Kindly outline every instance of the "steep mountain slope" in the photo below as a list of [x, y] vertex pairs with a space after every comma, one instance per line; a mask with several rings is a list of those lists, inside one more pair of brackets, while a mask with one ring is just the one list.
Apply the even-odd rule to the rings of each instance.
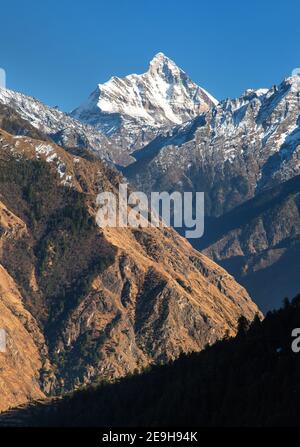
[[300, 76], [287, 78], [280, 86], [265, 90], [248, 90], [240, 98], [233, 100], [225, 100], [210, 110], [184, 125], [175, 127], [166, 134], [159, 135], [147, 146], [133, 154], [138, 161], [125, 169], [125, 174], [139, 189], [147, 191], [177, 190], [206, 192], [206, 215], [218, 216], [231, 209], [268, 187], [275, 185], [300, 173]]
[[[24, 426], [107, 427], [198, 427], [268, 427], [299, 426], [300, 394], [300, 355], [292, 350], [292, 342], [299, 350], [299, 342], [290, 334], [299, 325], [300, 313], [300, 295], [291, 303], [285, 303], [285, 307], [273, 313], [269, 313], [263, 321], [255, 320], [249, 329], [242, 320], [237, 338], [223, 340], [199, 353], [188, 356], [183, 356], [172, 364], [155, 368], [141, 375], [125, 378], [116, 384], [106, 385], [82, 391], [57, 402], [49, 402], [44, 405], [38, 404], [1, 415], [0, 426]], [[232, 443], [232, 432], [227, 432], [228, 438]], [[257, 432], [253, 438], [254, 443]]]
[[27, 120], [23, 119], [17, 111], [10, 107], [1, 103], [0, 104], [0, 128], [4, 130], [13, 135], [28, 136], [32, 138], [50, 141], [50, 138], [44, 133], [32, 125]]
[[[29, 312], [25, 310], [22, 298], [14, 281], [0, 263], [0, 328], [5, 329], [6, 333], [6, 352], [0, 352], [0, 412], [10, 407], [19, 405], [24, 403], [31, 399], [36, 399], [44, 397], [44, 395], [40, 388], [39, 380], [40, 376], [39, 372], [44, 363], [42, 355], [44, 340], [42, 335], [35, 320]], [[3, 210], [7, 210], [1, 206], [0, 216], [1, 224], [1, 230], [3, 227]], [[10, 224], [14, 225], [14, 217], [7, 211], [7, 217], [11, 220]], [[12, 232], [12, 227], [8, 230]]]
[[[0, 406], [0, 411], [10, 406], [15, 406], [25, 402], [29, 399], [36, 399], [44, 396], [40, 388], [40, 371], [43, 367], [47, 368], [47, 350], [44, 338], [36, 321], [30, 313], [25, 309], [24, 300], [19, 291], [16, 283], [3, 266], [1, 262], [0, 263], [0, 328], [5, 329], [6, 335], [6, 352], [0, 352], [0, 367], [1, 371], [0, 386], [1, 391]], [[0, 201], [0, 260], [4, 259], [6, 255], [6, 245], [8, 241], [21, 239], [27, 235], [27, 228], [24, 222], [13, 213]]]
[[[45, 338], [45, 344], [40, 345], [33, 334], [33, 341], [43, 359], [41, 370], [36, 356], [36, 366], [41, 390], [50, 395], [73, 389], [80, 385], [122, 376], [153, 363], [164, 362], [177, 357], [183, 352], [197, 351], [228, 333], [235, 334], [238, 318], [243, 315], [251, 320], [258, 310], [245, 291], [227, 272], [196, 251], [172, 229], [100, 229], [95, 225], [96, 196], [99, 191], [115, 191], [120, 181], [119, 174], [99, 161], [74, 156], [54, 144], [30, 138], [11, 135], [1, 130], [0, 135], [0, 199], [3, 204], [1, 210], [1, 243], [0, 262], [18, 289], [25, 309], [32, 315]], [[13, 216], [16, 225], [6, 223], [7, 216]]]
[[115, 146], [123, 146], [124, 156], [137, 149], [155, 137], [158, 129], [168, 126], [183, 123], [218, 103], [211, 95], [202, 88], [198, 86], [171, 60], [162, 53], [158, 53], [150, 63], [149, 70], [141, 75], [132, 74], [123, 78], [113, 77], [104, 84], [99, 84], [86, 102], [71, 113], [73, 117], [98, 129], [110, 137]]
[[247, 289], [257, 304], [264, 310], [280, 306], [283, 296], [294, 296], [299, 287], [300, 267], [300, 175], [273, 188], [265, 191], [226, 214], [211, 222], [206, 236], [196, 242], [196, 246], [206, 254], [232, 273]]
[[[107, 138], [97, 130], [90, 126], [81, 123], [56, 108], [52, 108], [46, 105], [34, 98], [17, 92], [0, 87], [0, 115], [2, 128], [13, 134], [24, 135], [24, 128], [32, 137], [45, 139], [45, 135], [51, 140], [69, 150], [80, 149], [88, 149], [97, 154], [100, 158], [104, 158], [109, 161], [114, 161], [114, 149]], [[9, 127], [9, 121], [14, 121], [16, 128]], [[33, 129], [35, 129], [36, 134], [34, 135]]]

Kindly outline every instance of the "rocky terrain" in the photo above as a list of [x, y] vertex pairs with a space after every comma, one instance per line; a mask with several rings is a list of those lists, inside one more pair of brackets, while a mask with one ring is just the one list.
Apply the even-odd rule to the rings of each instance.
[[225, 100], [193, 120], [175, 127], [166, 134], [158, 136], [141, 150], [132, 155], [138, 160], [124, 171], [126, 176], [140, 189], [147, 191], [177, 190], [188, 191], [206, 191], [206, 215], [211, 216], [219, 216], [254, 196], [261, 191], [291, 178], [300, 173], [300, 129], [299, 125], [300, 103], [300, 76], [292, 76], [271, 89], [247, 90], [239, 99]]
[[[39, 372], [43, 365], [42, 354], [46, 348], [44, 339], [36, 321], [30, 313], [25, 309], [22, 297], [15, 282], [5, 269], [0, 264], [0, 327], [5, 328], [7, 341], [6, 344], [6, 352], [0, 352], [0, 392], [1, 396], [0, 401], [0, 412], [10, 407], [19, 405], [25, 403], [29, 400], [45, 397], [41, 389], [39, 380], [40, 376]], [[6, 215], [10, 222], [8, 225], [20, 224], [12, 221], [16, 218], [1, 205], [0, 215], [1, 229], [5, 226], [4, 219]]]
[[[151, 427], [156, 431], [158, 427], [174, 428], [195, 427], [199, 437], [199, 427], [210, 427], [219, 429], [208, 431], [210, 437], [218, 430], [216, 441], [220, 439], [219, 427], [226, 427], [221, 436], [228, 435], [228, 441], [232, 441], [232, 431], [227, 428], [248, 427], [258, 427], [261, 432], [263, 427], [299, 427], [300, 387], [299, 382], [300, 357], [298, 352], [300, 339], [290, 336], [300, 319], [300, 294], [290, 302], [286, 300], [283, 307], [267, 314], [264, 320], [255, 319], [251, 325], [241, 318], [237, 336], [233, 338], [226, 338], [200, 352], [182, 356], [177, 360], [169, 364], [150, 368], [142, 374], [126, 377], [113, 384], [103, 384], [73, 393], [61, 399], [44, 400], [19, 407], [0, 415], [0, 427], [99, 427], [102, 432], [109, 429], [114, 434], [114, 427]], [[256, 430], [248, 431], [253, 434], [253, 443], [257, 437]], [[84, 430], [83, 434], [84, 440], [90, 431]], [[75, 431], [76, 440], [81, 431]], [[276, 430], [277, 438], [280, 431]]]
[[[96, 196], [99, 191], [115, 190], [120, 180], [119, 174], [97, 159], [72, 154], [51, 142], [29, 137], [30, 128], [24, 135], [12, 135], [2, 129], [0, 133], [0, 226], [1, 304], [5, 313], [0, 322], [8, 334], [8, 351], [0, 354], [2, 372], [2, 409], [45, 395], [55, 395], [87, 384], [119, 377], [144, 368], [153, 363], [161, 363], [176, 358], [183, 352], [198, 351], [227, 334], [235, 334], [239, 317], [243, 315], [250, 320], [259, 312], [245, 290], [228, 273], [206, 257], [193, 249], [188, 242], [171, 229], [100, 229], [95, 225]], [[21, 369], [25, 379], [16, 393], [18, 383], [15, 379]], [[25, 343], [30, 353], [23, 361]], [[13, 126], [12, 116], [7, 126]]]
[[191, 241], [197, 249], [206, 249], [205, 253], [223, 266], [245, 286], [255, 301], [265, 310], [278, 306], [284, 295], [292, 296], [297, 292], [300, 272], [299, 257], [299, 182], [296, 177], [300, 175], [300, 76], [293, 76], [270, 89], [248, 90], [239, 99], [222, 101], [215, 107], [182, 125], [175, 126], [172, 130], [158, 136], [146, 146], [132, 154], [137, 161], [122, 171], [137, 188], [149, 193], [153, 191], [205, 191], [205, 238]]
[[114, 161], [114, 149], [105, 135], [92, 127], [81, 123], [65, 113], [55, 108], [50, 107], [44, 104], [35, 98], [10, 90], [0, 87], [0, 112], [1, 128], [17, 135], [30, 134], [33, 138], [39, 137], [50, 140], [64, 147], [69, 151], [77, 151], [86, 149], [97, 154], [98, 157], [110, 161]]
[[238, 281], [246, 287], [252, 297], [262, 310], [266, 311], [272, 308], [280, 306], [284, 296], [293, 297], [299, 288], [300, 260], [300, 175], [290, 180], [263, 192], [229, 212], [210, 222], [209, 229], [204, 237], [196, 242], [197, 248], [231, 272]]

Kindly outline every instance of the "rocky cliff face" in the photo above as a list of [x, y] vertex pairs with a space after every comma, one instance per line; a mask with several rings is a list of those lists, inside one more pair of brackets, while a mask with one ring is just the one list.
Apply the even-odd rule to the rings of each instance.
[[[0, 260], [3, 271], [15, 289], [14, 295], [26, 317], [20, 317], [20, 334], [28, 332], [27, 338], [19, 337], [31, 347], [32, 357], [18, 368], [26, 369], [27, 381], [35, 384], [27, 397], [39, 397], [41, 393], [54, 394], [96, 381], [119, 377], [153, 363], [175, 358], [182, 352], [199, 351], [208, 343], [212, 343], [226, 334], [234, 334], [240, 314], [252, 319], [258, 310], [245, 291], [227, 272], [193, 249], [188, 242], [169, 229], [98, 229], [94, 220], [96, 210], [95, 199], [99, 190], [115, 190], [120, 180], [119, 175], [99, 161], [74, 156], [52, 143], [0, 132], [0, 155], [1, 245]], [[21, 340], [16, 337], [17, 350], [23, 353]], [[4, 362], [15, 362], [10, 351]], [[10, 406], [9, 396], [1, 406]], [[4, 386], [9, 390], [10, 384], [8, 380]]]

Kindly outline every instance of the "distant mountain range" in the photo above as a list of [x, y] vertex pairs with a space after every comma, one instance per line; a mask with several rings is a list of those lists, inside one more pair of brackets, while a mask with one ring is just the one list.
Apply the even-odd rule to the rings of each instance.
[[55, 108], [51, 108], [34, 98], [4, 88], [0, 88], [0, 103], [2, 106], [2, 114], [5, 120], [6, 113], [4, 107], [9, 107], [10, 113], [17, 112], [15, 123], [22, 120], [28, 124], [23, 126], [26, 130], [22, 130], [22, 126], [19, 126], [19, 133], [22, 135], [28, 131], [28, 125], [34, 128], [49, 139], [69, 150], [76, 149], [87, 149], [93, 152], [95, 151], [100, 158], [105, 158], [109, 161], [113, 158], [113, 152], [109, 140], [102, 134], [92, 127], [83, 124], [75, 120], [67, 114]]
[[132, 74], [123, 78], [113, 77], [104, 84], [99, 84], [86, 103], [73, 111], [72, 115], [78, 119], [96, 127], [101, 131], [111, 135], [119, 129], [116, 125], [108, 129], [105, 122], [105, 117], [109, 116], [113, 119], [117, 113], [121, 120], [136, 120], [141, 125], [160, 127], [170, 124], [180, 124], [209, 109], [212, 105], [216, 105], [218, 101], [202, 88], [198, 86], [170, 59], [162, 53], [158, 53], [150, 62], [149, 70], [141, 75]]
[[54, 108], [50, 108], [34, 98], [29, 97], [12, 91], [0, 88], [0, 103], [10, 106], [19, 113], [22, 118], [28, 120], [32, 125], [41, 130], [49, 136], [57, 143], [69, 148], [81, 146], [97, 152], [101, 157], [118, 164], [129, 164], [135, 160], [129, 155], [137, 149], [142, 147], [154, 138], [160, 130], [169, 128], [195, 117], [200, 113], [206, 111], [217, 102], [207, 91], [197, 85], [171, 60], [162, 53], [158, 53], [151, 61], [147, 72], [141, 75], [130, 75], [124, 78], [113, 77], [103, 85], [99, 84], [87, 101], [70, 114], [66, 114]]
[[[191, 241], [196, 248], [206, 249], [205, 253], [221, 264], [245, 286], [255, 301], [265, 310], [279, 305], [283, 295], [293, 296], [299, 288], [300, 265], [299, 261], [299, 183], [296, 179], [300, 173], [300, 76], [286, 78], [277, 88], [246, 91], [239, 99], [222, 101], [215, 107], [182, 125], [174, 127], [169, 133], [162, 133], [142, 149], [133, 154], [137, 161], [122, 171], [135, 187], [148, 193], [153, 190], [205, 191], [206, 224], [204, 239]], [[223, 238], [217, 242], [220, 230]], [[226, 234], [224, 228], [230, 228], [230, 232]], [[207, 241], [213, 241], [213, 246], [209, 246]], [[265, 207], [258, 207], [263, 202]], [[287, 192], [282, 196], [281, 191]]]
[[168, 133], [159, 135], [145, 147], [132, 155], [138, 160], [124, 171], [130, 180], [145, 191], [158, 190], [206, 191], [206, 208], [208, 216], [218, 216], [253, 197], [258, 193], [300, 174], [300, 76], [286, 78], [278, 87], [274, 86], [270, 89], [248, 90], [239, 98], [232, 100], [224, 100], [204, 113], [180, 126], [176, 126]]

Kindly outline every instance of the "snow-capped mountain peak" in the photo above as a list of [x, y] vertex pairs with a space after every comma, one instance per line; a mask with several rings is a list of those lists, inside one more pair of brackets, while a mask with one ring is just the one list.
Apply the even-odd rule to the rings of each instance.
[[153, 76], [157, 75], [161, 77], [165, 77], [169, 74], [173, 74], [174, 76], [178, 75], [183, 72], [176, 64], [174, 61], [167, 57], [164, 53], [160, 52], [159, 51], [153, 58], [150, 62], [148, 72], [152, 74]]
[[[103, 84], [99, 84], [96, 89], [90, 96], [87, 102], [72, 112], [74, 117], [86, 123], [95, 125], [101, 130], [110, 134], [116, 131], [125, 121], [145, 126], [150, 126], [156, 128], [174, 124], [180, 124], [207, 110], [217, 104], [216, 100], [207, 92], [192, 81], [187, 74], [170, 59], [160, 52], [150, 62], [148, 71], [143, 74], [132, 74], [123, 78], [113, 77]], [[116, 124], [116, 113], [120, 118]]]

